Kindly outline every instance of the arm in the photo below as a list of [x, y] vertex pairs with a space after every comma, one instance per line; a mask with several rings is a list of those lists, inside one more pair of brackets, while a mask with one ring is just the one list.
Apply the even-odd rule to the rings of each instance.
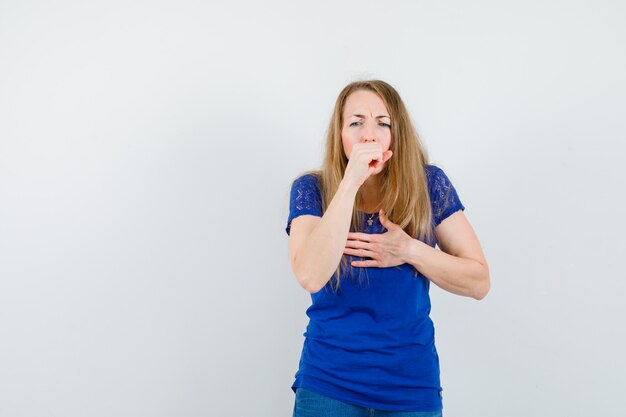
[[[322, 217], [307, 237], [302, 241], [294, 255], [293, 264], [293, 269], [301, 284], [307, 291], [314, 293], [320, 290], [330, 280], [342, 257], [350, 227], [353, 210], [354, 202], [358, 188], [344, 179], [340, 184], [337, 191]], [[292, 220], [292, 230], [297, 230], [296, 222], [298, 218]]]
[[489, 269], [476, 234], [462, 211], [458, 210], [436, 226], [435, 232], [440, 251], [416, 239], [412, 239], [406, 252], [406, 262], [412, 265], [421, 273], [441, 288], [455, 294], [471, 297], [480, 300], [486, 296], [490, 287]]

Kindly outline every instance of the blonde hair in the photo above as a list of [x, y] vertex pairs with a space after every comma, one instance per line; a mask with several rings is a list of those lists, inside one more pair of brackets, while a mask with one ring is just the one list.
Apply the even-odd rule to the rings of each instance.
[[[389, 149], [393, 151], [393, 155], [379, 174], [381, 187], [382, 203], [381, 207], [386, 212], [388, 219], [402, 227], [404, 231], [412, 237], [425, 241], [431, 241], [433, 237], [432, 214], [425, 170], [425, 165], [429, 164], [427, 152], [421, 142], [403, 102], [398, 93], [392, 86], [381, 80], [357, 80], [344, 87], [337, 98], [327, 132], [324, 163], [321, 170], [306, 171], [317, 176], [322, 195], [322, 209], [324, 213], [343, 179], [348, 160], [344, 152], [341, 134], [342, 130], [344, 106], [349, 95], [358, 90], [366, 90], [376, 93], [382, 100], [391, 118], [391, 143]], [[339, 288], [342, 275], [348, 270], [348, 259], [344, 253], [335, 273], [336, 278], [333, 288], [336, 292]], [[362, 230], [363, 222], [357, 211], [353, 208], [350, 231]], [[356, 196], [354, 208], [362, 206], [362, 196], [359, 189]], [[418, 273], [415, 269], [414, 276]]]

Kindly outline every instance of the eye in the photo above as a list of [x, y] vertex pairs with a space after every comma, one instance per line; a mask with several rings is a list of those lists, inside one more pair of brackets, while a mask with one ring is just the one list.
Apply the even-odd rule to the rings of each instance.
[[[391, 128], [391, 125], [386, 123], [379, 123], [383, 126], [388, 127], [386, 128]], [[352, 126], [358, 123], [361, 123], [359, 122], [353, 122], [348, 126]]]

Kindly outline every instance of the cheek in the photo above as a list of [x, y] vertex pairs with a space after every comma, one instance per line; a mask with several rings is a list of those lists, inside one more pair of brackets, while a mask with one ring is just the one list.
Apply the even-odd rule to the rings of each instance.
[[346, 155], [347, 158], [349, 158], [351, 154], [351, 147], [352, 147], [349, 142], [344, 142], [343, 145], [344, 151]]
[[392, 139], [392, 134], [391, 129], [388, 129], [385, 138], [388, 146], [390, 146]]
[[385, 150], [389, 150], [391, 146], [392, 138], [391, 140], [391, 136], [390, 134], [387, 138], [386, 142], [386, 146]]
[[342, 134], [342, 143], [344, 151], [347, 157], [351, 156], [350, 155], [352, 145], [351, 144], [349, 140]]

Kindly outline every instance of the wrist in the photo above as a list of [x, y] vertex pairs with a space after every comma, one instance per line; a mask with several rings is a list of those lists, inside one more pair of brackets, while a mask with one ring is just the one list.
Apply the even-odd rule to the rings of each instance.
[[416, 267], [419, 267], [422, 250], [422, 246], [424, 243], [417, 239], [410, 238], [405, 245], [404, 258], [404, 262], [412, 265]]
[[339, 185], [339, 189], [350, 195], [353, 195], [355, 198], [359, 188], [359, 186], [351, 181], [344, 177], [340, 183]]

